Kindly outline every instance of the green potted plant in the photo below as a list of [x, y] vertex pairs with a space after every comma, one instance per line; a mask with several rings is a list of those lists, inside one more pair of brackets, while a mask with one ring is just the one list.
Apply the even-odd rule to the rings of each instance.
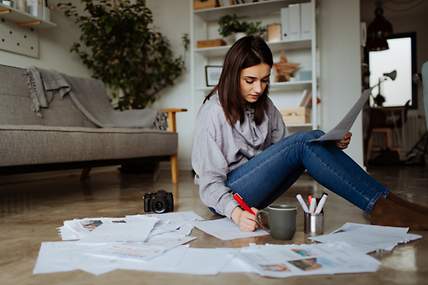
[[235, 34], [240, 32], [244, 32], [245, 31], [245, 27], [243, 27], [236, 14], [231, 14], [233, 15], [226, 15], [221, 17], [218, 22], [219, 26], [218, 31], [219, 33], [226, 41], [229, 45], [235, 41]]
[[248, 22], [240, 20], [236, 14], [226, 15], [220, 18], [218, 23], [219, 25], [218, 31], [221, 36], [230, 44], [242, 37], [246, 35], [261, 35], [265, 32], [266, 28], [261, 25], [261, 22]]
[[266, 27], [261, 25], [261, 22], [257, 21], [259, 22], [253, 22], [247, 23], [246, 31], [246, 35], [252, 35], [259, 36], [263, 36], [266, 31]]
[[113, 105], [120, 110], [131, 109], [141, 109], [154, 102], [159, 91], [168, 86], [173, 85], [175, 80], [181, 75], [185, 67], [183, 57], [174, 55], [166, 38], [160, 33], [154, 30], [152, 24], [152, 12], [146, 5], [144, 0], [136, 0], [132, 1], [126, 0], [81, 0], [84, 11], [82, 12], [71, 2], [57, 4], [63, 10], [65, 15], [73, 19], [79, 26], [81, 31], [80, 42], [73, 44], [71, 51], [77, 53], [86, 65], [92, 72], [94, 77], [102, 80], [112, 92]]

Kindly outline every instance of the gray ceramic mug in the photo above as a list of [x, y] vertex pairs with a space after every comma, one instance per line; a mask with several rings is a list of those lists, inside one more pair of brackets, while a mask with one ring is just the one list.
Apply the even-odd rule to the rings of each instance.
[[[297, 210], [295, 206], [283, 204], [273, 204], [262, 210], [258, 211], [256, 218], [257, 222], [262, 225], [267, 224], [270, 230], [271, 236], [275, 239], [285, 240], [289, 240], [293, 237], [296, 230], [296, 216]], [[267, 223], [265, 222], [267, 219]]]

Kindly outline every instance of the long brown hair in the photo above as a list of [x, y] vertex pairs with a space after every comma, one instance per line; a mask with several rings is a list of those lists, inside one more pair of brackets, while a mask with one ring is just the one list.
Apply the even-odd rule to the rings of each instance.
[[[237, 121], [244, 122], [244, 107], [246, 103], [245, 99], [241, 97], [240, 84], [240, 76], [241, 70], [249, 67], [263, 63], [268, 64], [271, 68], [273, 64], [272, 52], [266, 43], [262, 38], [254, 36], [247, 36], [236, 41], [228, 51], [225, 58], [221, 75], [218, 84], [205, 98], [204, 103], [218, 90], [220, 102], [227, 120], [233, 126]], [[256, 102], [251, 104], [255, 109], [254, 120], [258, 126], [263, 120], [265, 111], [267, 107], [267, 98], [269, 86], [267, 86], [262, 94]]]

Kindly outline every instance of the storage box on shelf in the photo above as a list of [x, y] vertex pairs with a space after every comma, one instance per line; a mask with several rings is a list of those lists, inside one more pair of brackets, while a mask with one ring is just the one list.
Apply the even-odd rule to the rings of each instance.
[[309, 108], [305, 107], [302, 107], [298, 106], [300, 107], [286, 108], [282, 108], [280, 111], [283, 117], [284, 121], [287, 126], [307, 124], [310, 123], [310, 117], [311, 113]]
[[[222, 65], [225, 56], [231, 45], [201, 47], [200, 42], [219, 38], [218, 29], [218, 21], [222, 16], [235, 14], [239, 17], [251, 22], [261, 21], [263, 25], [270, 25], [270, 36], [266, 35], [267, 42], [274, 56], [274, 62], [278, 62], [280, 53], [284, 49], [291, 63], [299, 63], [299, 69], [289, 81], [283, 82], [275, 82], [275, 70], [272, 71], [270, 90], [270, 95], [276, 106], [280, 109], [289, 109], [299, 105], [299, 100], [303, 90], [307, 89], [311, 91], [312, 101], [318, 97], [316, 72], [318, 62], [316, 57], [317, 53], [315, 28], [315, 10], [316, 0], [269, 0], [250, 3], [238, 4], [205, 9], [192, 9], [192, 48], [191, 52], [192, 60], [192, 90], [194, 110], [197, 111], [205, 95], [214, 87], [205, 85], [205, 75], [204, 68], [208, 65]], [[299, 23], [298, 29], [299, 33], [293, 37], [283, 35], [281, 12], [281, 8], [288, 8], [292, 4], [295, 11], [298, 11], [298, 15], [294, 15], [294, 21]], [[304, 120], [298, 123], [287, 123], [291, 127], [317, 128], [319, 119], [318, 107], [316, 103], [314, 108], [304, 108]], [[294, 13], [289, 11], [288, 15]]]
[[217, 5], [217, 1], [215, 0], [194, 0], [193, 4], [193, 8], [196, 10], [200, 9], [204, 9], [215, 8]]
[[197, 48], [207, 48], [218, 47], [226, 45], [226, 42], [222, 39], [212, 39], [210, 40], [198, 40], [197, 43]]

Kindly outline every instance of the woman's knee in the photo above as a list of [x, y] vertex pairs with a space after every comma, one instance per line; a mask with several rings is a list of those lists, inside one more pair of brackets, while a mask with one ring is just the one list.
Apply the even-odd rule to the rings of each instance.
[[310, 141], [314, 139], [318, 139], [320, 137], [325, 134], [322, 130], [314, 130], [306, 132], [305, 132], [303, 137], [305, 141]]

